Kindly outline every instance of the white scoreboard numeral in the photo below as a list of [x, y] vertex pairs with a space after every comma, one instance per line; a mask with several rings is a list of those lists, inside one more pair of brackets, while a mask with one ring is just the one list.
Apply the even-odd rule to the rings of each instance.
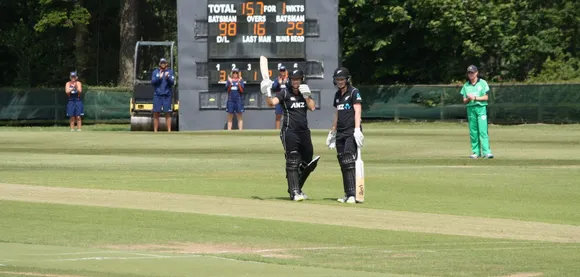
[[297, 69], [298, 68], [298, 64], [296, 63], [294, 63], [294, 68]]
[[232, 70], [236, 68], [236, 64], [232, 64]]
[[249, 62], [247, 65], [247, 70], [249, 71], [253, 70], [251, 69], [251, 65]]
[[220, 64], [216, 64], [216, 67], [217, 71], [220, 71]]

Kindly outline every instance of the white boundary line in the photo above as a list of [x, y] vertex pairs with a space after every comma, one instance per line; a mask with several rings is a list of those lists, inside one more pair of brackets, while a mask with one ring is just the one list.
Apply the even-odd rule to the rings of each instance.
[[435, 249], [413, 249], [391, 250], [386, 250], [381, 252], [391, 253], [412, 252], [427, 252], [431, 253], [442, 252], [467, 251], [489, 251], [510, 250], [514, 250], [537, 249], [579, 249], [580, 245], [576, 246], [572, 246], [552, 247], [540, 247], [542, 246], [534, 247], [499, 247], [477, 248], [457, 248]]
[[147, 256], [135, 257], [136, 256], [130, 257], [115, 256], [109, 257], [103, 256], [91, 257], [77, 258], [59, 259], [43, 260], [46, 261], [58, 262], [75, 261], [80, 261], [95, 260], [99, 261], [108, 260], [135, 260], [158, 259], [169, 259], [192, 258], [211, 258], [232, 261], [248, 263], [269, 264], [269, 263], [255, 261], [236, 259], [217, 256], [209, 255], [201, 255], [195, 254], [182, 255], [170, 256], [152, 255], [145, 254], [135, 253], [133, 254], [140, 255], [145, 255]]
[[73, 255], [92, 254], [99, 254], [118, 253], [126, 253], [126, 251], [120, 251], [112, 250], [110, 251], [103, 251], [83, 252], [73, 252], [57, 253], [37, 254], [16, 254], [19, 256], [50, 256], [69, 255]]
[[415, 247], [434, 246], [448, 246], [471, 245], [483, 245], [506, 244], [525, 244], [527, 245], [532, 244], [536, 244], [541, 245], [543, 244], [548, 245], [552, 245], [555, 243], [545, 243], [538, 241], [539, 242], [519, 241], [500, 241], [496, 242], [492, 241], [486, 241], [488, 242], [482, 241], [484, 242], [462, 242], [434, 243], [412, 244], [393, 244], [386, 246], [389, 247], [396, 247], [400, 246], [411, 247], [417, 246]]
[[[251, 261], [214, 256], [217, 254], [248, 254], [261, 253], [278, 252], [297, 251], [334, 250], [358, 248], [353, 246], [354, 247], [319, 247], [297, 248], [264, 249], [251, 251], [219, 251], [210, 253], [198, 252], [193, 252], [183, 255], [162, 255], [143, 253], [128, 251], [113, 251], [107, 252], [103, 251], [91, 252], [62, 253], [46, 254], [37, 254], [40, 255], [51, 255], [55, 256], [62, 255], [71, 255], [75, 254], [79, 255], [88, 254], [111, 254], [120, 253], [139, 256], [138, 257], [132, 256], [98, 256], [88, 257], [72, 258], [50, 259], [44, 261], [75, 261], [98, 260], [132, 260], [155, 259], [173, 259], [180, 258], [203, 257], [207, 257], [226, 260], [246, 262], [251, 262], [263, 264], [263, 262]], [[35, 254], [27, 254], [31, 256]]]
[[[315, 250], [330, 250], [353, 249], [358, 249], [361, 247], [313, 247], [309, 248], [298, 248], [276, 249], [266, 249], [242, 252], [236, 251], [220, 251], [212, 253], [202, 253], [204, 252], [170, 255], [162, 255], [133, 252], [110, 252], [111, 254], [116, 253], [123, 253], [135, 256], [99, 256], [72, 258], [50, 259], [45, 261], [64, 262], [62, 261], [111, 260], [135, 260], [158, 259], [170, 259], [206, 257], [225, 260], [243, 262], [250, 262], [254, 263], [265, 264], [264, 262], [253, 261], [217, 256], [215, 254], [249, 254], [275, 252], [284, 252], [300, 250], [306, 251]], [[496, 247], [470, 248], [455, 248], [433, 249], [393, 249], [389, 250], [373, 249], [371, 246], [365, 249], [372, 253], [439, 253], [461, 251], [488, 251], [511, 250], [540, 249], [579, 249], [580, 245], [565, 245], [553, 247], [553, 245], [545, 245], [547, 246]], [[87, 254], [96, 252], [78, 252], [78, 254]], [[431, 246], [438, 245], [450, 245], [448, 244], [426, 244]], [[2, 260], [5, 262], [10, 260]]]
[[[341, 249], [358, 248], [354, 246], [348, 247], [316, 247], [294, 248], [284, 248], [264, 249], [248, 251], [241, 250], [239, 251], [228, 251], [228, 250], [209, 252], [180, 252], [183, 254], [218, 254], [222, 253], [226, 254], [231, 253], [233, 254], [238, 253], [246, 254], [253, 253], [276, 252], [280, 252], [300, 250], [306, 251], [311, 250], [337, 250]], [[159, 255], [144, 253], [135, 252], [131, 250], [120, 251], [116, 250], [114, 251], [101, 251], [79, 252], [52, 253], [44, 254], [17, 254], [17, 256], [51, 256], [72, 255], [95, 254], [130, 254], [146, 256], [150, 256], [154, 257]]]
[[153, 257], [158, 257], [163, 258], [167, 256], [159, 255], [152, 254], [140, 253], [132, 253], [132, 254], [140, 256]]
[[372, 167], [380, 168], [384, 170], [392, 170], [411, 169], [415, 170], [418, 168], [431, 169], [446, 168], [450, 168], [454, 169], [458, 168], [469, 169], [494, 168], [503, 167], [515, 168], [532, 170], [535, 169], [566, 169], [570, 170], [575, 169], [580, 169], [580, 165], [503, 165], [465, 165], [415, 165], [410, 163], [406, 166], [394, 166], [382, 164], [378, 165], [374, 164], [371, 164], [371, 168]]
[[289, 251], [302, 250], [306, 251], [311, 250], [337, 250], [341, 249], [358, 248], [353, 246], [351, 247], [318, 247], [302, 248], [298, 248], [278, 249], [267, 249], [251, 251], [251, 252], [255, 253], [274, 252], [285, 252]]

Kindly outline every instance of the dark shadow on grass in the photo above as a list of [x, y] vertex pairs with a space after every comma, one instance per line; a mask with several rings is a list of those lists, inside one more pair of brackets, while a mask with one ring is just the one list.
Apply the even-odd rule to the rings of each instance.
[[264, 197], [256, 196], [252, 196], [249, 198], [256, 200], [277, 200], [290, 201], [290, 200], [288, 196], [284, 197]]
[[328, 201], [337, 202], [338, 197], [337, 199], [337, 197], [333, 198], [330, 198], [326, 197], [328, 198], [323, 198], [323, 200]]
[[131, 131], [130, 127], [118, 126], [120, 127], [114, 126], [116, 127], [97, 128], [91, 129], [93, 128], [88, 129], [92, 132], [131, 132]]

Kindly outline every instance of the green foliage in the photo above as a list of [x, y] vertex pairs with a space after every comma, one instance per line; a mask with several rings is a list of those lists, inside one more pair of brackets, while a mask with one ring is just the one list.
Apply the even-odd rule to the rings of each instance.
[[77, 25], [87, 26], [90, 22], [90, 14], [88, 10], [75, 1], [65, 1], [65, 3], [72, 3], [64, 6], [55, 6], [52, 0], [39, 0], [39, 4], [41, 5], [42, 9], [40, 18], [34, 27], [35, 31], [39, 32], [43, 32], [52, 27], [62, 27], [71, 28]]
[[[24, 0], [20, 1], [1, 1], [0, 10], [7, 11], [0, 19], [0, 86], [37, 87], [61, 87], [67, 80], [68, 72], [76, 70], [81, 73], [80, 78], [85, 84], [115, 86], [118, 80], [119, 68], [119, 19], [120, 1], [64, 0]], [[147, 4], [139, 5], [138, 12], [140, 21], [137, 37], [144, 40], [177, 40], [176, 0], [147, 0]]]
[[[567, 71], [567, 65], [560, 63], [545, 64], [548, 58], [554, 59], [561, 51], [573, 59], [577, 59], [580, 48], [580, 4], [576, 1], [505, 0], [501, 1], [449, 0], [381, 1], [382, 6], [373, 1], [341, 0], [340, 8], [344, 57], [344, 62], [355, 74], [355, 80], [362, 83], [452, 83], [463, 80], [466, 67], [470, 64], [477, 64], [490, 81], [523, 81], [531, 77], [530, 72], [537, 74], [547, 67], [552, 71]], [[562, 80], [559, 74], [551, 74], [551, 81]]]
[[531, 82], [550, 82], [554, 80], [565, 81], [569, 82], [573, 81], [580, 82], [580, 58], [572, 57], [570, 53], [563, 53], [559, 52], [554, 59], [548, 57], [542, 66], [541, 70], [532, 70], [530, 75], [532, 75], [529, 80]]
[[72, 21], [69, 20], [66, 11], [51, 11], [44, 14], [41, 19], [34, 27], [35, 30], [41, 32], [45, 31], [47, 27], [60, 26], [68, 27], [72, 27]]
[[[465, 78], [465, 68], [470, 64], [476, 64], [489, 82], [564, 82], [579, 81], [580, 39], [580, 1], [564, 0], [547, 1], [543, 0], [410, 0], [339, 0], [339, 21], [343, 64], [349, 68], [357, 84], [413, 84], [462, 83]], [[116, 85], [119, 75], [119, 51], [120, 47], [119, 24], [120, 1], [62, 0], [24, 0], [20, 1], [2, 1], [0, 10], [8, 11], [0, 19], [0, 86], [15, 86], [30, 87], [62, 85], [69, 71], [76, 70], [82, 72], [81, 79], [86, 83], [98, 85]], [[177, 0], [146, 0], [136, 7], [139, 20], [137, 37], [144, 40], [177, 40]]]

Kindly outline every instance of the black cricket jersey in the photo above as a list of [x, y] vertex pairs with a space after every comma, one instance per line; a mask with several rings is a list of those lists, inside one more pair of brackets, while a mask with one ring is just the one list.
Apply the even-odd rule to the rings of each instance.
[[280, 105], [283, 111], [283, 118], [281, 126], [281, 131], [292, 131], [301, 132], [309, 130], [308, 125], [307, 117], [308, 107], [305, 99], [301, 93], [294, 94], [290, 92], [292, 88], [283, 89], [276, 94], [276, 98], [278, 98], [280, 102]]
[[362, 103], [362, 99], [359, 91], [356, 87], [349, 86], [346, 92], [342, 95], [339, 89], [335, 94], [333, 104], [337, 109], [338, 113], [337, 126], [337, 133], [354, 133], [355, 123], [355, 117], [354, 104]]

